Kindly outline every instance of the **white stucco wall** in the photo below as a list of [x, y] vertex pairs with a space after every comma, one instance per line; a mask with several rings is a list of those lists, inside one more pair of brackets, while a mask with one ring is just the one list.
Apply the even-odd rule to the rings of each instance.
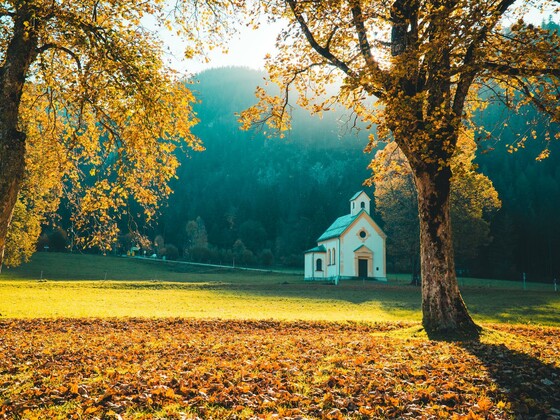
[[[343, 260], [341, 266], [341, 276], [346, 277], [353, 277], [359, 275], [356, 271], [355, 250], [363, 244], [373, 252], [373, 263], [368, 272], [368, 276], [384, 280], [386, 275], [385, 239], [377, 231], [378, 228], [370, 217], [366, 214], [362, 213], [343, 234], [341, 238], [341, 255]], [[366, 238], [362, 238], [358, 235], [361, 230], [365, 230], [367, 234]]]
[[[350, 214], [354, 215], [359, 213], [363, 208], [369, 215], [370, 211], [370, 204], [371, 200], [366, 193], [362, 191], [360, 194], [350, 201]], [[364, 204], [362, 208], [362, 203]]]
[[[319, 243], [327, 248], [326, 259], [326, 277], [331, 278], [336, 278], [339, 274], [339, 268], [338, 245], [338, 238], [333, 238]], [[332, 257], [329, 262], [329, 250]]]
[[[326, 277], [326, 254], [319, 252], [312, 252], [304, 254], [304, 279], [318, 279]], [[316, 271], [316, 262], [318, 258], [322, 259], [322, 265], [323, 271]]]
[[[336, 281], [341, 279], [358, 277], [359, 259], [365, 259], [368, 263], [367, 277], [379, 280], [386, 281], [385, 235], [366, 212], [362, 212], [343, 233], [340, 237], [331, 238], [317, 243], [326, 249], [326, 253], [318, 252], [310, 252], [305, 254], [305, 264], [304, 279], [327, 279]], [[316, 258], [323, 258], [322, 271], [316, 271]], [[366, 232], [366, 237], [362, 238], [359, 234], [362, 230]], [[366, 246], [357, 251], [361, 246]]]

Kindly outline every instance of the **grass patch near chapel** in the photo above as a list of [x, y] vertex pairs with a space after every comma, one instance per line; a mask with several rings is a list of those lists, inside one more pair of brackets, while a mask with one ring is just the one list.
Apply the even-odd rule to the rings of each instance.
[[[16, 318], [87, 317], [178, 317], [199, 318], [390, 322], [399, 321], [419, 321], [421, 317], [420, 287], [410, 286], [406, 277], [390, 276], [387, 284], [377, 282], [343, 281], [337, 286], [319, 282], [304, 282], [302, 275], [271, 272], [246, 271], [141, 259], [70, 254], [38, 253], [33, 257], [33, 261], [16, 269], [4, 270], [0, 276], [0, 313], [2, 317]], [[530, 284], [527, 291], [517, 284], [492, 280], [460, 279], [462, 293], [476, 322], [526, 323], [560, 326], [560, 293], [555, 293], [550, 285]]]

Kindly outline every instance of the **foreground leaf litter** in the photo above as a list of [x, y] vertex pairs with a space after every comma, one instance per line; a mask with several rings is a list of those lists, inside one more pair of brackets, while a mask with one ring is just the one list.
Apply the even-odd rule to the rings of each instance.
[[358, 418], [482, 418], [491, 419], [514, 418], [560, 419], [560, 328], [498, 325], [486, 326], [497, 339], [460, 343], [437, 342], [419, 338], [400, 338], [393, 334], [414, 324], [385, 324], [169, 319], [36, 319], [0, 321], [0, 418]]

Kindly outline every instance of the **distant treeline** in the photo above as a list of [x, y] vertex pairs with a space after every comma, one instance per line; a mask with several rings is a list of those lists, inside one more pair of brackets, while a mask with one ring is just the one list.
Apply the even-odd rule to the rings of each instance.
[[[325, 113], [320, 119], [297, 107], [292, 108], [293, 126], [284, 138], [268, 137], [263, 131], [241, 131], [235, 114], [253, 104], [255, 87], [263, 82], [264, 73], [243, 68], [223, 68], [206, 71], [198, 75], [193, 87], [200, 101], [195, 108], [200, 122], [193, 131], [203, 140], [206, 150], [184, 158], [177, 179], [172, 185], [174, 192], [154, 226], [139, 229], [152, 240], [152, 248], [145, 252], [163, 257], [230, 264], [303, 266], [303, 250], [314, 247], [317, 238], [337, 217], [348, 213], [350, 198], [370, 175], [367, 165], [373, 156], [363, 153], [369, 132], [352, 130], [347, 113], [341, 110]], [[530, 280], [551, 280], [560, 274], [560, 146], [553, 141], [549, 145], [552, 154], [542, 161], [534, 160], [547, 145], [541, 134], [545, 127], [536, 123], [536, 139], [527, 142], [524, 149], [514, 153], [508, 153], [508, 145], [515, 144], [519, 134], [535, 128], [528, 124], [537, 120], [537, 113], [529, 109], [521, 116], [513, 116], [498, 104], [492, 104], [476, 117], [487, 131], [480, 131], [480, 153], [477, 159], [481, 171], [491, 178], [502, 200], [502, 208], [491, 219], [492, 242], [478, 251], [478, 258], [467, 267], [460, 267], [463, 273], [474, 276], [519, 279], [524, 271]], [[123, 236], [117, 247], [119, 252], [127, 252], [134, 244], [134, 239], [123, 230]], [[388, 269], [407, 266], [402, 262], [388, 259]], [[384, 221], [374, 215], [382, 227]], [[372, 198], [373, 190], [365, 189]], [[47, 238], [44, 234], [41, 250]]]
[[[226, 262], [236, 257], [238, 262], [248, 264], [280, 264], [294, 266], [303, 266], [303, 251], [315, 245], [315, 240], [335, 218], [349, 211], [349, 198], [362, 187], [362, 183], [368, 176], [367, 164], [372, 157], [362, 153], [367, 140], [367, 133], [352, 131], [347, 125], [344, 114], [340, 112], [326, 113], [323, 118], [313, 117], [299, 107], [292, 110], [293, 128], [283, 138], [269, 137], [261, 130], [241, 131], [235, 114], [255, 103], [254, 90], [262, 81], [265, 73], [241, 68], [225, 68], [207, 71], [197, 76], [198, 83], [194, 88], [201, 102], [195, 107], [200, 122], [193, 130], [204, 142], [205, 152], [193, 154], [183, 162], [179, 172], [179, 179], [172, 186], [174, 193], [165, 209], [157, 229], [167, 242], [177, 244], [186, 258], [195, 259], [207, 258], [215, 262]], [[207, 237], [207, 244], [198, 244], [193, 235], [193, 223], [187, 230], [188, 221], [196, 221], [199, 228], [204, 227]]]
[[[168, 243], [175, 244], [186, 258], [221, 260], [237, 257], [248, 264], [267, 264], [302, 265], [302, 251], [315, 245], [315, 240], [335, 218], [348, 212], [348, 199], [361, 188], [363, 180], [369, 176], [367, 166], [372, 156], [362, 153], [369, 133], [350, 131], [345, 113], [341, 111], [324, 114], [321, 119], [297, 108], [293, 108], [293, 128], [284, 139], [270, 138], [257, 131], [244, 132], [239, 130], [235, 114], [254, 102], [253, 91], [264, 75], [253, 70], [230, 68], [212, 70], [199, 74], [196, 89], [201, 102], [197, 106], [197, 114], [201, 121], [194, 131], [204, 142], [207, 151], [194, 154], [183, 163], [178, 180], [173, 186], [175, 192], [164, 211], [156, 230]], [[479, 132], [482, 152], [477, 160], [481, 170], [493, 181], [503, 203], [502, 208], [491, 220], [492, 242], [480, 251], [478, 260], [461, 269], [471, 275], [504, 278], [520, 278], [524, 271], [530, 278], [551, 279], [560, 274], [560, 148], [552, 141], [550, 158], [539, 161], [534, 160], [546, 145], [541, 135], [545, 127], [536, 125], [537, 139], [527, 141], [524, 149], [514, 153], [508, 153], [508, 146], [517, 142], [518, 134], [525, 134], [538, 115], [529, 109], [521, 116], [513, 116], [498, 104], [492, 104], [476, 118], [493, 135], [486, 140], [487, 132]], [[196, 219], [206, 230], [208, 252], [202, 251], [193, 243], [192, 224], [190, 234], [186, 225]], [[389, 267], [400, 266], [389, 260]]]

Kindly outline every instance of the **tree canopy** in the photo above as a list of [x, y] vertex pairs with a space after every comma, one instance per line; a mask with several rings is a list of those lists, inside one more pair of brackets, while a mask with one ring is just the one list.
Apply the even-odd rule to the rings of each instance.
[[178, 166], [176, 148], [202, 150], [202, 145], [189, 131], [196, 121], [191, 108], [194, 96], [165, 61], [164, 46], [155, 31], [165, 28], [187, 41], [186, 56], [201, 54], [222, 41], [232, 17], [243, 2], [233, 0], [177, 1], [150, 0], [141, 2], [93, 0], [74, 2], [16, 0], [0, 2], [0, 263], [1, 267], [8, 227], [17, 201], [17, 219], [25, 218], [34, 224], [40, 223], [47, 208], [41, 203], [48, 199], [55, 206], [64, 185], [72, 184], [70, 200], [77, 210], [72, 217], [76, 229], [88, 233], [80, 239], [106, 249], [115, 238], [117, 230], [115, 222], [119, 217], [132, 218], [131, 202], [138, 204], [146, 218], [153, 217], [160, 199], [169, 195], [168, 181], [173, 178]]
[[[335, 103], [343, 104], [363, 120], [377, 124], [377, 136], [371, 135], [370, 150], [376, 140], [395, 141], [410, 165], [418, 195], [420, 231], [424, 328], [432, 332], [477, 333], [478, 329], [470, 317], [459, 291], [456, 278], [450, 217], [451, 161], [459, 137], [473, 109], [484, 105], [477, 95], [481, 88], [502, 93], [498, 99], [514, 109], [531, 102], [552, 122], [560, 120], [560, 110], [558, 98], [560, 37], [557, 33], [526, 23], [523, 18], [530, 8], [558, 7], [556, 2], [528, 1], [521, 4], [513, 0], [487, 1], [456, 0], [451, 2], [410, 0], [380, 1], [340, 0], [314, 1], [270, 0], [261, 2], [264, 12], [273, 18], [285, 18], [290, 22], [278, 41], [279, 53], [268, 61], [269, 78], [281, 86], [281, 96], [271, 97], [257, 91], [260, 102], [243, 113], [241, 120], [245, 127], [255, 122], [265, 122], [277, 129], [287, 128], [287, 99], [292, 85], [300, 92], [299, 103], [318, 112], [326, 111]], [[340, 81], [340, 87], [334, 95], [327, 95], [327, 86]], [[506, 17], [515, 23], [506, 31]]]

